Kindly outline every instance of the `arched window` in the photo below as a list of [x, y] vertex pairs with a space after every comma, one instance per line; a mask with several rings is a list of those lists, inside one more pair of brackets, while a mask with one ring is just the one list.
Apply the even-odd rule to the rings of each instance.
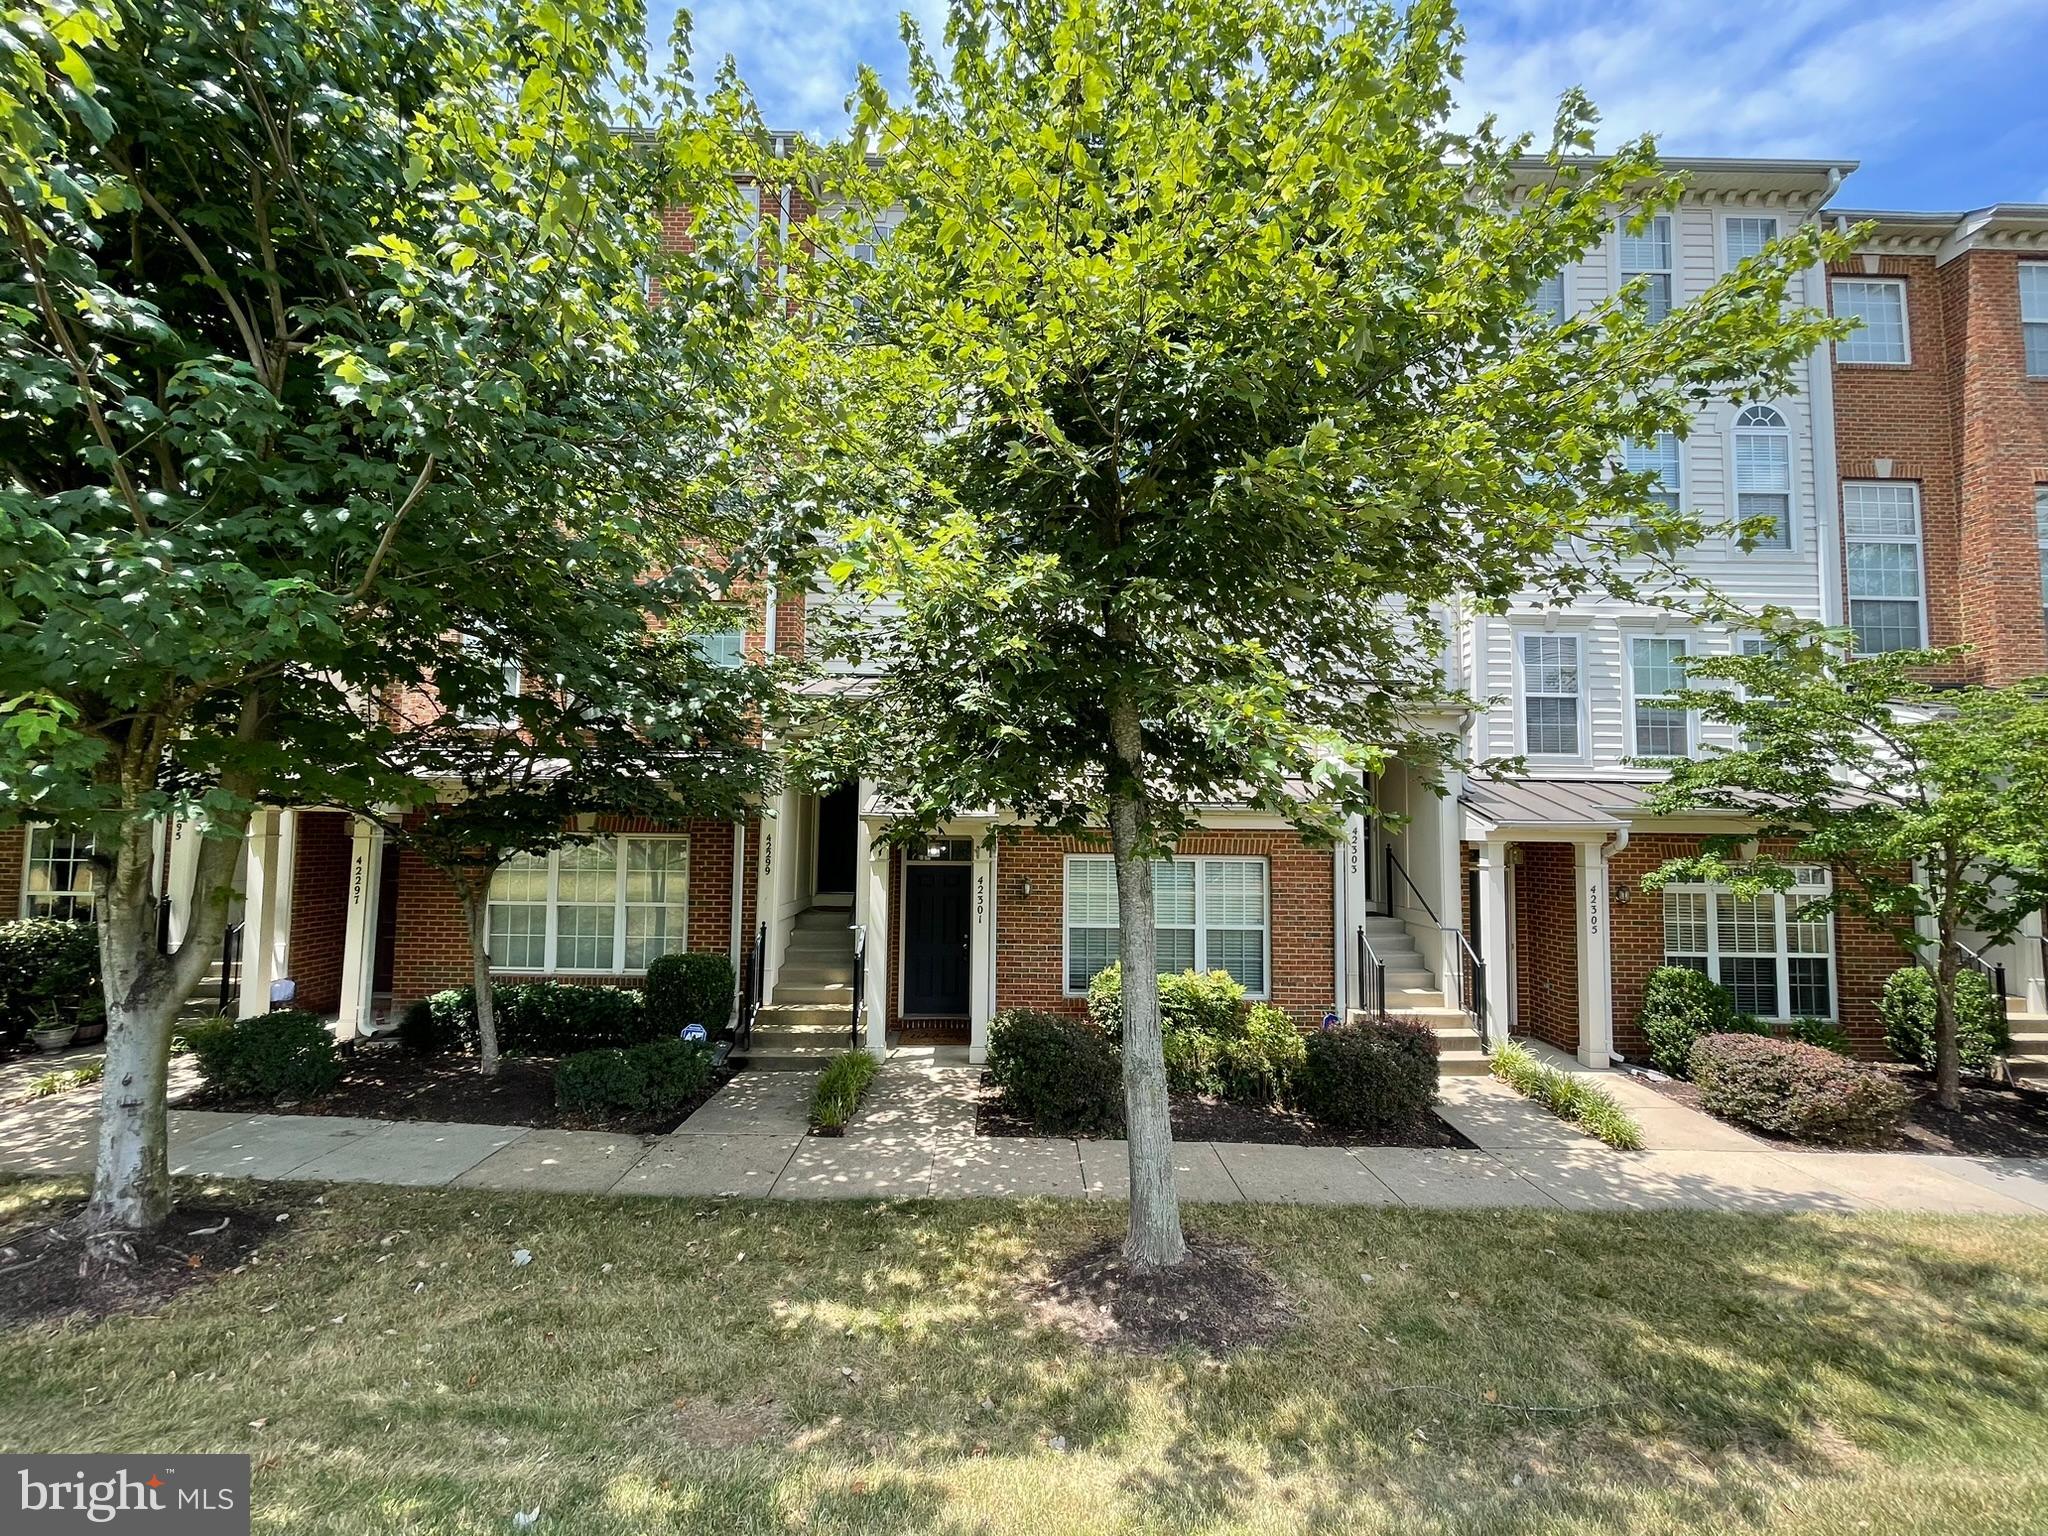
[[1771, 519], [1771, 529], [1756, 540], [1759, 548], [1789, 549], [1791, 545], [1791, 442], [1786, 420], [1780, 412], [1769, 406], [1753, 405], [1743, 408], [1736, 418], [1734, 438], [1735, 480], [1738, 516], [1746, 524], [1766, 518]]

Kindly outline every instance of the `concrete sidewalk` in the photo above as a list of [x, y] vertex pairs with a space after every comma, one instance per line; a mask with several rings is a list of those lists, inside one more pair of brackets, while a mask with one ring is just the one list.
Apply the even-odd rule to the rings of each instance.
[[[743, 1073], [673, 1134], [653, 1139], [620, 1134], [326, 1117], [171, 1111], [173, 1172], [197, 1176], [662, 1196], [807, 1198], [1033, 1196], [1121, 1200], [1127, 1191], [1123, 1142], [1064, 1138], [978, 1138], [973, 1132], [977, 1069], [890, 1061], [846, 1136], [820, 1139], [803, 1133], [811, 1073]], [[1580, 1134], [1488, 1077], [1446, 1080], [1440, 1111], [1477, 1149], [1337, 1148], [1191, 1142], [1176, 1146], [1180, 1193], [1192, 1202], [1626, 1210], [1685, 1209], [1760, 1212], [1909, 1211], [2048, 1215], [2048, 1160], [1787, 1152], [1741, 1137], [1742, 1145], [1686, 1146], [1711, 1134], [1675, 1119], [1645, 1152], [1617, 1153]], [[13, 1173], [76, 1174], [90, 1170], [97, 1097], [73, 1095], [0, 1109], [0, 1168]]]

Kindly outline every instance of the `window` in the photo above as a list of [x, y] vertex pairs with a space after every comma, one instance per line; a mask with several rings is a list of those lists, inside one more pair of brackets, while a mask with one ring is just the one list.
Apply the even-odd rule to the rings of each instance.
[[2028, 261], [2017, 264], [2026, 375], [2032, 377], [2048, 377], [2048, 262]]
[[710, 666], [723, 669], [733, 669], [742, 666], [745, 660], [744, 647], [745, 637], [742, 629], [734, 628], [725, 630], [695, 633], [690, 636], [690, 644], [704, 662]]
[[1580, 638], [1575, 635], [1526, 634], [1521, 637], [1523, 685], [1524, 751], [1531, 756], [1576, 757], [1581, 756], [1580, 733], [1581, 679]]
[[1734, 437], [1735, 477], [1739, 518], [1746, 524], [1768, 518], [1771, 526], [1755, 540], [1758, 548], [1785, 549], [1791, 548], [1791, 445], [1785, 418], [1775, 409], [1765, 406], [1748, 406], [1737, 415]]
[[1648, 493], [1648, 500], [1661, 505], [1676, 514], [1681, 507], [1682, 469], [1679, 443], [1674, 433], [1660, 432], [1650, 443], [1629, 441], [1624, 448], [1624, 466], [1632, 474], [1655, 474], [1659, 488]]
[[1563, 322], [1566, 313], [1565, 304], [1564, 277], [1561, 273], [1544, 278], [1538, 285], [1531, 300], [1531, 307], [1538, 316], [1547, 323], [1554, 326]]
[[1829, 889], [1826, 870], [1806, 866], [1796, 871], [1792, 890], [1744, 899], [1728, 888], [1704, 885], [1667, 887], [1663, 895], [1664, 963], [1692, 968], [1715, 978], [1732, 992], [1738, 1009], [1767, 1019], [1832, 1018], [1832, 922], [1826, 915], [1807, 915], [1808, 908]]
[[1729, 217], [1725, 222], [1724, 233], [1727, 261], [1730, 267], [1760, 254], [1766, 245], [1778, 238], [1778, 222], [1775, 217], [1763, 216]]
[[1690, 754], [1689, 711], [1657, 702], [1684, 688], [1687, 642], [1683, 637], [1632, 637], [1630, 645], [1634, 754], [1643, 757], [1682, 757]]
[[1668, 215], [1658, 215], [1644, 221], [1641, 233], [1630, 233], [1630, 221], [1622, 222], [1620, 238], [1620, 270], [1624, 281], [1640, 276], [1646, 279], [1644, 284], [1648, 318], [1656, 322], [1670, 314], [1673, 298], [1671, 221]]
[[1905, 289], [1903, 281], [1895, 279], [1860, 279], [1835, 278], [1832, 287], [1836, 317], [1859, 321], [1861, 327], [1837, 343], [1837, 360], [1846, 364], [1903, 364], [1909, 362], [1908, 339], [1905, 315]]
[[1921, 532], [1918, 486], [1910, 482], [1847, 482], [1842, 486], [1849, 616], [1858, 653], [1872, 654], [1920, 647], [1924, 637]]
[[685, 838], [633, 836], [587, 843], [544, 854], [519, 855], [503, 864], [492, 879], [486, 932], [494, 970], [641, 973], [656, 956], [687, 949], [688, 842]]
[[2035, 488], [2035, 513], [2037, 537], [2042, 575], [2044, 621], [2048, 621], [2048, 485], [2042, 485]]
[[[1192, 969], [1226, 971], [1254, 996], [1264, 997], [1268, 990], [1269, 907], [1267, 863], [1258, 857], [1163, 859], [1152, 864], [1158, 971], [1162, 976]], [[1117, 961], [1118, 905], [1113, 860], [1100, 856], [1070, 856], [1065, 863], [1064, 897], [1067, 946], [1064, 990], [1071, 995], [1083, 994], [1096, 975]]]
[[[479, 726], [509, 726], [518, 724], [516, 704], [483, 710], [467, 709], [459, 710], [459, 717], [464, 723]], [[496, 663], [500, 676], [500, 688], [503, 699], [515, 700], [520, 696], [523, 686], [523, 670], [518, 660], [503, 660]], [[481, 658], [487, 649], [487, 642], [479, 636], [464, 634], [460, 640], [464, 651]]]
[[91, 859], [94, 844], [90, 835], [31, 824], [27, 829], [25, 881], [21, 912], [26, 917], [87, 921], [93, 916], [95, 903], [94, 874]]

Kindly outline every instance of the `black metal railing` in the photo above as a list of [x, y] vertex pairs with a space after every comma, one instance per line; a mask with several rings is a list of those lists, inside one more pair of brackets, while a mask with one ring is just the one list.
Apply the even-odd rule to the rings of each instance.
[[1958, 948], [1962, 951], [1964, 966], [1981, 974], [1990, 982], [2001, 1021], [2001, 1036], [2009, 1036], [2009, 1004], [2007, 996], [2007, 974], [2004, 964], [1991, 962], [1967, 944], [1958, 939]]
[[1387, 999], [1386, 966], [1372, 946], [1364, 928], [1361, 924], [1357, 930], [1359, 1008], [1375, 1019], [1388, 1018]]
[[225, 1015], [231, 1011], [231, 1000], [238, 1000], [241, 981], [244, 923], [236, 922], [228, 925], [223, 934], [218, 999], [220, 1012]]
[[1460, 1003], [1474, 1015], [1482, 1051], [1488, 1050], [1485, 981], [1485, 963], [1460, 927], [1444, 924], [1405, 870], [1392, 845], [1383, 850], [1386, 874], [1383, 896], [1388, 916], [1395, 916], [1395, 895], [1399, 886], [1404, 885], [1416, 903], [1444, 938], [1440, 963], [1447, 972], [1454, 963], [1458, 968], [1461, 991]]
[[747, 958], [740, 1006], [734, 1022], [733, 1047], [735, 1051], [744, 1051], [750, 1047], [752, 1030], [762, 1001], [762, 988], [765, 965], [766, 925], [761, 924]]
[[852, 967], [851, 992], [850, 1048], [858, 1048], [862, 1045], [866, 934], [865, 926], [855, 928]]

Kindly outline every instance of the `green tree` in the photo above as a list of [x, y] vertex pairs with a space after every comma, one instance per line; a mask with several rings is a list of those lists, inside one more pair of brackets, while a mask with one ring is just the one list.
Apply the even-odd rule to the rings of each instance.
[[[859, 148], [876, 154], [819, 169], [850, 206], [847, 238], [885, 209], [900, 220], [869, 266], [828, 237], [801, 278], [796, 357], [840, 377], [849, 418], [881, 462], [846, 515], [838, 577], [901, 603], [901, 617], [868, 638], [877, 677], [853, 727], [914, 831], [962, 810], [995, 805], [1062, 832], [1106, 828], [1116, 867], [1123, 975], [1155, 976], [1151, 867], [1208, 803], [1245, 802], [1322, 837], [1367, 805], [1367, 778], [1399, 750], [1438, 759], [1453, 748], [1413, 722], [1443, 698], [1441, 605], [1648, 589], [1680, 579], [1671, 555], [1702, 534], [1698, 520], [1658, 513], [1644, 477], [1617, 472], [1622, 442], [1685, 429], [1701, 403], [1782, 390], [1831, 325], [1787, 302], [1788, 279], [1820, 258], [1828, 238], [1804, 226], [1662, 320], [1651, 317], [1638, 286], [1554, 327], [1529, 302], [1544, 277], [1601, 246], [1618, 216], [1667, 207], [1679, 189], [1644, 141], [1592, 159], [1590, 107], [1566, 96], [1542, 160], [1523, 162], [1527, 141], [1451, 125], [1460, 35], [1450, 6], [1226, 0], [955, 0], [943, 68], [910, 29], [910, 99], [893, 102], [871, 73], [858, 90]], [[1183, 1258], [1155, 988], [1128, 989], [1123, 1053], [1131, 1168], [1130, 1263], [1168, 1266]]]
[[414, 721], [388, 738], [387, 772], [362, 810], [448, 881], [463, 905], [477, 1005], [481, 1071], [495, 1074], [499, 1057], [490, 975], [488, 904], [492, 877], [515, 854], [541, 854], [595, 840], [592, 822], [603, 815], [669, 820], [742, 817], [751, 798], [772, 784], [772, 764], [760, 746], [763, 715], [772, 702], [767, 674], [757, 667], [720, 667], [692, 642], [692, 632], [680, 628], [621, 641], [598, 655], [577, 651], [578, 660], [602, 663], [601, 674], [571, 677], [554, 670], [544, 688], [504, 698], [487, 719], [452, 710]]
[[[1666, 864], [1654, 879], [1714, 879], [1750, 893], [1791, 888], [1793, 863], [1826, 864], [1846, 876], [1808, 910], [1858, 913], [1892, 934], [1909, 959], [1931, 959], [1936, 984], [1936, 1085], [1941, 1104], [1957, 1108], [1960, 1091], [1955, 979], [1967, 961], [1963, 933], [1973, 929], [1990, 944], [2006, 943], [2048, 899], [2048, 683], [2038, 680], [1997, 688], [1938, 686], [1928, 678], [1964, 653], [1956, 648], [1848, 656], [1849, 634], [1821, 629], [1787, 629], [1755, 655], [1694, 658], [1676, 703], [1733, 728], [1739, 747], [1670, 763], [1670, 777], [1650, 797], [1653, 814], [1709, 809], [1738, 813], [1755, 832], [1708, 840], [1699, 856]], [[1752, 838], [1790, 847], [1744, 859], [1741, 851]]]
[[[170, 1022], [220, 944], [241, 837], [255, 803], [358, 803], [385, 750], [376, 702], [433, 685], [445, 702], [485, 710], [502, 687], [496, 667], [461, 636], [511, 637], [544, 675], [552, 647], [600, 645], [647, 622], [637, 578], [719, 531], [708, 494], [751, 351], [744, 339], [761, 305], [724, 230], [737, 222], [719, 140], [730, 88], [700, 112], [674, 72], [647, 73], [641, 8], [627, 0], [347, 0], [314, 8], [273, 0], [18, 0], [0, 13], [0, 221], [8, 246], [0, 281], [0, 813], [88, 828], [96, 847], [109, 1060], [89, 1227], [111, 1233], [157, 1225], [168, 1211], [163, 1095]], [[175, 952], [158, 954], [151, 842], [172, 815], [203, 826], [193, 921]], [[679, 202], [711, 212], [698, 259], [663, 264], [660, 218]]]

